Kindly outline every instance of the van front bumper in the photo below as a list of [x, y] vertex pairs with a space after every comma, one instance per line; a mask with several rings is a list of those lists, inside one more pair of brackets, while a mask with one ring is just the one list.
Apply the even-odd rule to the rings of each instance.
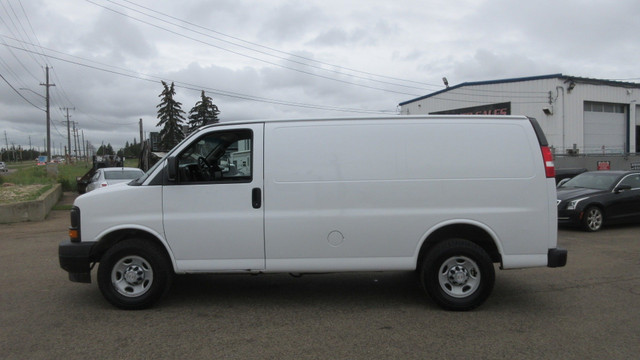
[[66, 241], [59, 244], [59, 259], [60, 267], [69, 273], [69, 280], [75, 282], [91, 283], [90, 273], [91, 269], [91, 251], [96, 242], [81, 242], [77, 243]]
[[566, 249], [557, 248], [553, 248], [548, 250], [548, 257], [547, 266], [552, 268], [559, 267], [565, 267], [567, 260], [567, 255], [568, 253]]

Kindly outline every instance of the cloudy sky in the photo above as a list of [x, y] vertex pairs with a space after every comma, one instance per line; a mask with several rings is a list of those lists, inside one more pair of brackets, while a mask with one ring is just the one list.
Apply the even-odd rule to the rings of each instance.
[[221, 121], [248, 119], [347, 116], [396, 113], [398, 103], [443, 89], [442, 76], [452, 85], [464, 82], [562, 73], [573, 76], [640, 82], [640, 20], [640, 0], [597, 1], [431, 0], [267, 0], [0, 0], [0, 146], [43, 147], [46, 136], [45, 93], [45, 66], [50, 68], [51, 134], [55, 154], [66, 142], [66, 107], [84, 138], [95, 146], [110, 143], [117, 149], [139, 137], [138, 119], [143, 119], [144, 132], [158, 131], [156, 114], [163, 81], [176, 83], [176, 98], [188, 114], [203, 89], [219, 108]]

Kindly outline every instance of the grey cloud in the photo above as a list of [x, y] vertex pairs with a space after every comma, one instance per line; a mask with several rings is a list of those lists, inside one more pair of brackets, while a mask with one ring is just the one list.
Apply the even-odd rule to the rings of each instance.
[[139, 28], [139, 25], [131, 20], [104, 10], [100, 14], [96, 22], [91, 30], [80, 37], [80, 41], [85, 49], [97, 54], [101, 54], [101, 57], [108, 59], [115, 59], [122, 61], [130, 56], [140, 59], [147, 59], [156, 56], [157, 52], [154, 45], [147, 39]]

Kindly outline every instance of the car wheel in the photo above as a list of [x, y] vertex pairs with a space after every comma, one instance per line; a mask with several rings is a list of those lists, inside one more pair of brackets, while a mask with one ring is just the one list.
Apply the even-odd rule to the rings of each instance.
[[102, 257], [97, 275], [98, 285], [104, 297], [111, 303], [120, 308], [130, 310], [148, 308], [163, 296], [170, 286], [173, 275], [173, 271], [170, 263], [163, 251], [156, 244], [140, 239], [130, 239], [118, 243], [109, 249]]
[[462, 239], [450, 239], [436, 245], [429, 251], [422, 264], [421, 277], [421, 282], [424, 289], [428, 294], [438, 305], [447, 310], [462, 311], [470, 310], [482, 304], [488, 297], [492, 291], [495, 280], [495, 271], [491, 259], [484, 249], [470, 241]]
[[599, 207], [591, 206], [586, 209], [583, 216], [582, 223], [584, 230], [591, 232], [599, 231], [602, 227], [604, 222], [604, 216], [602, 211]]

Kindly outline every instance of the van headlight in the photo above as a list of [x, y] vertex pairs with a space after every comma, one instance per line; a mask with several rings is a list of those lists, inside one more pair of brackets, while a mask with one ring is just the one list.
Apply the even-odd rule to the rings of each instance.
[[587, 199], [586, 197], [584, 198], [576, 199], [568, 202], [566, 209], [569, 210], [575, 210], [578, 205], [578, 203], [582, 201], [583, 200]]

